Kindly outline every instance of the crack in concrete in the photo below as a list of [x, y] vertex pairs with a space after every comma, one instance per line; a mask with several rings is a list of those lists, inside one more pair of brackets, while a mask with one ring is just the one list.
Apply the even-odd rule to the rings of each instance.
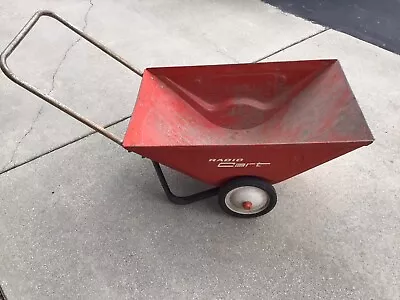
[[[68, 48], [64, 54], [63, 58], [62, 58], [57, 67], [54, 73], [53, 72], [51, 88], [48, 94], [49, 95], [54, 91], [55, 85], [55, 81], [59, 71], [66, 60], [71, 50], [81, 41], [82, 37], [80, 35]], [[93, 0], [89, 0], [90, 5], [84, 16], [84, 27], [83, 25], [82, 30], [84, 33], [88, 25], [88, 16], [94, 5], [92, 1]]]
[[10, 164], [12, 164], [14, 160], [20, 146], [24, 139], [29, 135], [33, 128], [35, 124], [43, 110], [43, 105], [42, 105], [36, 114], [36, 115], [31, 123], [31, 125], [27, 132], [24, 134], [22, 138], [18, 141], [16, 146], [13, 151], [10, 159], [9, 162], [7, 162], [1, 171], [2, 172], [4, 172]]
[[[38, 120], [43, 111], [44, 105], [43, 103], [32, 121], [29, 129], [17, 143], [12, 153], [10, 160], [5, 164], [0, 173], [6, 172], [10, 164], [12, 164], [22, 143], [27, 136], [31, 133], [33, 129], [35, 124]], [[53, 73], [52, 78], [51, 87], [47, 95], [51, 95], [55, 88], [55, 82], [58, 74], [62, 66], [66, 60], [71, 50], [78, 44], [82, 37], [78, 37], [67, 49], [64, 54], [57, 67]], [[94, 5], [93, 0], [89, 0], [89, 7], [86, 12], [84, 16], [84, 26], [82, 27], [82, 31], [85, 31], [88, 25], [88, 20], [89, 14], [92, 9]]]

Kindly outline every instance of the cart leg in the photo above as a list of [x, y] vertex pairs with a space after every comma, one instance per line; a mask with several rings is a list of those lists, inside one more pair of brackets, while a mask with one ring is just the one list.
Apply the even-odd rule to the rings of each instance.
[[219, 187], [214, 188], [207, 190], [194, 194], [187, 196], [182, 196], [184, 197], [177, 196], [171, 192], [170, 188], [167, 182], [164, 174], [159, 163], [152, 161], [154, 167], [156, 171], [158, 177], [166, 195], [167, 195], [168, 199], [175, 204], [182, 205], [188, 204], [201, 200], [212, 197], [217, 195], [219, 191]]

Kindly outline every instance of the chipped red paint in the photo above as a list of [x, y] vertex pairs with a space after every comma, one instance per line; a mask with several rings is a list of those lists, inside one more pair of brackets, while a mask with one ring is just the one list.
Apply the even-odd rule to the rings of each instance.
[[[338, 61], [333, 60], [320, 60], [250, 64], [149, 68], [145, 70], [138, 97], [124, 140], [123, 145], [127, 150], [135, 152], [207, 183], [218, 185], [235, 176], [251, 175], [260, 177], [276, 183], [289, 178], [330, 160], [373, 142], [373, 137]], [[211, 160], [216, 159], [238, 159], [238, 163], [223, 167]]]

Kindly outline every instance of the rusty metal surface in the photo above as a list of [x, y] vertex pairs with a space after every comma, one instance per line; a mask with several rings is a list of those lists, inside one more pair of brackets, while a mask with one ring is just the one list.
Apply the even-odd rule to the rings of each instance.
[[139, 94], [123, 144], [125, 148], [164, 164], [207, 183], [219, 184], [234, 176], [245, 175], [256, 175], [267, 179], [275, 183], [289, 178], [306, 170], [372, 142], [373, 137], [338, 61], [334, 60], [313, 60], [307, 61], [228, 65], [182, 67], [150, 68], [145, 71]]
[[7, 61], [8, 58], [33, 28], [41, 17], [47, 17], [55, 19], [66, 27], [86, 40], [109, 56], [140, 76], [143, 74], [121, 57], [109, 49], [105, 46], [53, 12], [46, 10], [42, 10], [35, 13], [15, 37], [3, 51], [0, 56], [0, 68], [8, 78], [23, 88], [50, 104], [67, 114], [101, 134], [121, 146], [123, 140], [116, 136], [105, 128], [92, 121], [76, 112], [67, 106], [61, 103], [49, 95], [44, 93], [35, 87], [16, 76], [8, 66]]

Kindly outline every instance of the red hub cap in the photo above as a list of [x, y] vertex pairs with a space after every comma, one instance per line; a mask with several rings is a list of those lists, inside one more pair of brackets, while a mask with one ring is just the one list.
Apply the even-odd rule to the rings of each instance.
[[250, 210], [252, 207], [252, 203], [249, 201], [244, 201], [242, 205], [245, 210]]

